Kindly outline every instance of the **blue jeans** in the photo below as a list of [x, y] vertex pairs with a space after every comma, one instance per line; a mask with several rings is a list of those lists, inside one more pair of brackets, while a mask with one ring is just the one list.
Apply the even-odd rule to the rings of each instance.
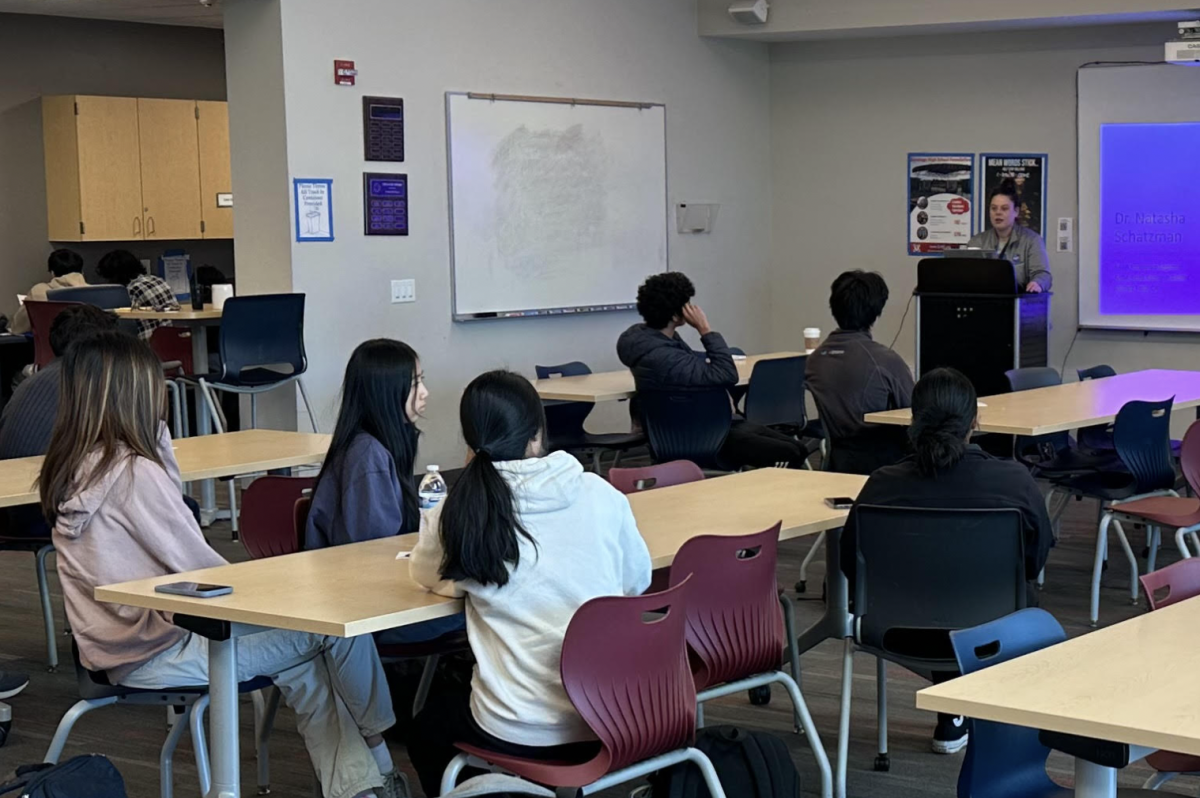
[[465, 629], [465, 615], [460, 613], [455, 615], [381, 631], [375, 634], [376, 644], [385, 645], [396, 645], [422, 643], [430, 641], [447, 634]]

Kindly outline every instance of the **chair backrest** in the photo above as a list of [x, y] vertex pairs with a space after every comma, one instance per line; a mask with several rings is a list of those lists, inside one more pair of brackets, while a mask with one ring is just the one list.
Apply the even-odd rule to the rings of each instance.
[[723, 387], [691, 391], [654, 390], [637, 392], [643, 423], [656, 463], [682, 459], [691, 461], [702, 468], [721, 469], [718, 453], [729, 432], [732, 421], [732, 411], [728, 392]]
[[1051, 367], [1032, 367], [1007, 370], [1005, 374], [1011, 391], [1016, 392], [1061, 385], [1062, 381], [1057, 370]]
[[781, 522], [760, 533], [740, 536], [703, 535], [689, 539], [679, 550], [670, 568], [669, 585], [674, 586], [691, 579], [686, 605], [687, 637], [697, 690], [776, 670], [780, 667], [784, 646], [783, 622], [776, 579], [777, 548]]
[[314, 487], [316, 479], [311, 477], [264, 476], [255, 480], [243, 491], [240, 514], [240, 535], [243, 545], [252, 558], [256, 559], [293, 553], [300, 550], [299, 537], [295, 523], [295, 504], [303, 495], [303, 491]]
[[[992, 722], [968, 719], [969, 742], [958, 780], [958, 795], [964, 798], [1008, 798], [1014, 795], [1050, 794], [1056, 787], [1046, 774], [1045, 764], [1051, 750], [1040, 742], [1038, 730]], [[950, 639], [961, 673], [965, 675], [1065, 641], [1066, 636], [1060, 624], [1048, 612], [1030, 607], [977, 627], [951, 632]]]
[[624, 494], [637, 493], [648, 489], [667, 487], [702, 480], [706, 477], [701, 468], [691, 462], [683, 459], [639, 468], [611, 468], [608, 473], [608, 478], [611, 484]]
[[1110, 365], [1099, 365], [1088, 368], [1077, 369], [1077, 376], [1080, 381], [1088, 381], [1086, 380], [1105, 378], [1114, 376], [1118, 373]]
[[304, 495], [296, 501], [293, 508], [294, 530], [298, 549], [302, 549], [307, 525], [307, 521], [311, 510], [311, 506], [312, 502], [311, 495]]
[[1139, 577], [1146, 592], [1148, 603], [1153, 611], [1187, 599], [1200, 595], [1200, 558], [1191, 557]]
[[74, 305], [83, 304], [78, 302], [53, 301], [39, 301], [27, 299], [24, 304], [29, 320], [34, 342], [34, 364], [39, 369], [44, 367], [54, 360], [54, 354], [50, 344], [50, 328], [55, 318], [64, 310]]
[[1141, 494], [1173, 488], [1176, 480], [1170, 441], [1170, 426], [1173, 398], [1158, 402], [1132, 401], [1123, 405], [1117, 415], [1113, 430], [1113, 443], [1119, 458], [1136, 480], [1136, 493]]
[[[207, 332], [202, 328], [193, 331], [185, 328], [163, 326], [155, 328], [148, 343], [162, 363], [179, 362], [185, 375], [195, 373], [192, 354], [191, 335], [203, 335]], [[203, 368], [207, 370], [206, 363]]]
[[61, 302], [74, 302], [92, 305], [107, 310], [111, 310], [130, 306], [130, 297], [126, 287], [114, 284], [102, 284], [63, 288], [48, 291], [47, 300]]
[[634, 597], [603, 597], [590, 600], [578, 609], [566, 629], [561, 656], [561, 676], [566, 691], [575, 709], [600, 741], [603, 749], [595, 761], [598, 771], [595, 777], [691, 744], [696, 732], [696, 692], [689, 664], [685, 634], [689, 583], [685, 582], [666, 591]]
[[[305, 295], [301, 293], [255, 295], [229, 298], [225, 303], [222, 315], [219, 340], [223, 369], [220, 381], [267, 384], [290, 376], [302, 374], [308, 369], [304, 340], [304, 317]], [[261, 367], [270, 367], [268, 374], [261, 372]], [[194, 364], [201, 369], [206, 364]]]
[[1194, 494], [1200, 496], [1200, 420], [1191, 424], [1186, 432], [1182, 442], [1179, 457], [1181, 469], [1188, 484]]
[[[547, 400], [543, 402], [547, 423], [547, 435], [551, 443], [581, 437], [584, 433], [584, 422], [594, 408], [594, 404], [589, 402]], [[537, 379], [549, 379], [553, 377], [564, 377], [589, 375], [593, 372], [585, 363], [574, 361], [569, 363], [552, 366], [535, 366]]]
[[755, 363], [749, 382], [744, 407], [746, 421], [768, 426], [775, 425], [795, 425], [802, 430], [806, 423], [805, 392], [804, 387], [807, 356], [797, 356], [785, 358], [761, 360]]
[[1027, 599], [1021, 515], [1016, 509], [952, 509], [908, 508], [862, 505], [854, 507], [858, 555], [855, 613], [859, 620], [859, 643], [899, 662], [953, 663], [946, 633], [996, 619], [1024, 607]]

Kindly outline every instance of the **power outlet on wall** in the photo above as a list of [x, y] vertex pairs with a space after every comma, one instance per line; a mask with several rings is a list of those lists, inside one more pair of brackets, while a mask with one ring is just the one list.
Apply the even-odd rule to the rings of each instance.
[[391, 303], [395, 304], [400, 303], [410, 303], [415, 302], [415, 279], [391, 280]]

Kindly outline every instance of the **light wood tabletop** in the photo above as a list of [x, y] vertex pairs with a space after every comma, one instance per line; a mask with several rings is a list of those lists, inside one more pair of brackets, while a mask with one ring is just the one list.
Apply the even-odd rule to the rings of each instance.
[[[410, 579], [407, 559], [396, 560], [396, 555], [415, 546], [416, 535], [407, 535], [96, 588], [97, 600], [240, 623], [349, 637], [454, 614], [461, 610], [461, 603], [431, 594]], [[655, 567], [668, 566], [684, 541], [700, 534], [745, 534], [760, 531], [783, 519], [782, 539], [813, 534], [844, 523], [848, 511], [831, 509], [824, 504], [825, 497], [858, 495], [866, 477], [794, 470], [765, 469], [650, 491], [629, 498]], [[175, 581], [199, 581], [233, 586], [233, 594], [209, 600], [155, 593], [154, 586]]]
[[[979, 419], [981, 432], [1036, 436], [1113, 422], [1120, 409], [1126, 402], [1135, 400], [1160, 401], [1173, 397], [1175, 410], [1200, 406], [1200, 371], [1144, 370], [1105, 378], [980, 398]], [[863, 417], [867, 422], [905, 426], [911, 425], [911, 409], [902, 409], [868, 414]]]
[[[581, 401], [594, 403], [627, 399], [635, 395], [636, 391], [632, 372], [624, 370], [601, 372], [580, 376], [551, 378], [532, 381], [542, 400]], [[804, 356], [804, 352], [778, 352], [749, 356], [735, 361], [739, 376], [739, 385], [747, 385], [754, 365], [757, 361]]]
[[[174, 441], [175, 452], [184, 482], [247, 474], [256, 472], [318, 463], [323, 460], [331, 439], [330, 435], [269, 430], [250, 430], [238, 432], [194, 437]], [[34, 486], [41, 468], [42, 456], [0, 461], [0, 507], [37, 503], [38, 495]]]
[[1200, 628], [1200, 599], [1194, 598], [1064, 642], [1048, 648], [918, 692], [915, 705], [920, 709], [1096, 738], [1120, 743], [1200, 755], [1200, 692], [1195, 689], [1195, 674], [1200, 671], [1200, 646], [1196, 646], [1196, 629]]
[[119, 318], [138, 320], [154, 320], [188, 322], [196, 322], [220, 320], [223, 314], [222, 310], [214, 309], [211, 304], [206, 304], [202, 310], [194, 310], [190, 305], [184, 306], [176, 311], [158, 311], [146, 309], [133, 310], [129, 308], [121, 308], [113, 311]]

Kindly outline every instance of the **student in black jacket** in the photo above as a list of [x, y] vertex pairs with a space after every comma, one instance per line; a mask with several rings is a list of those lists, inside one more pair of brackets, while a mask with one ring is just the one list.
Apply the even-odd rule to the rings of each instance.
[[[876, 470], [866, 482], [855, 503], [862, 505], [908, 507], [972, 509], [1015, 508], [1021, 513], [1026, 575], [1033, 581], [1043, 568], [1053, 541], [1052, 527], [1040, 490], [1027, 470], [1016, 461], [996, 459], [968, 441], [977, 424], [977, 399], [974, 387], [964, 375], [954, 369], [940, 368], [927, 373], [916, 385], [912, 395], [912, 422], [908, 431], [914, 453], [899, 463]], [[932, 748], [937, 753], [954, 753], [966, 744], [967, 733], [961, 719], [940, 714]], [[850, 595], [854, 595], [857, 540], [855, 516], [852, 512], [842, 535], [841, 566], [851, 585]]]
[[[628, 328], [617, 341], [618, 358], [633, 373], [638, 390], [681, 390], [720, 387], [728, 389], [737, 385], [739, 378], [730, 350], [721, 334], [713, 331], [703, 310], [691, 302], [696, 290], [690, 279], [677, 271], [650, 276], [638, 290], [637, 307], [645, 322]], [[761, 425], [735, 420], [720, 452], [720, 459], [733, 468], [782, 466], [800, 468], [809, 453], [799, 441]], [[677, 330], [684, 325], [691, 326], [699, 333], [704, 353], [695, 352], [679, 336]]]

